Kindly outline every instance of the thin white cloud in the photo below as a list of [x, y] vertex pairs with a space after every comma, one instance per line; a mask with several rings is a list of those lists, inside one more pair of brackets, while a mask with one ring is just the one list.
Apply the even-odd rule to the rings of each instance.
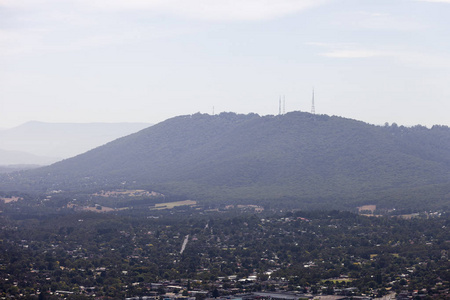
[[121, 0], [90, 0], [86, 3], [90, 5], [94, 5], [102, 9], [143, 9], [172, 14], [196, 19], [225, 21], [246, 20], [252, 21], [257, 20], [262, 20], [275, 18], [294, 13], [328, 2], [330, 0], [213, 0], [192, 0], [188, 1], [184, 0], [154, 0], [152, 1], [138, 0], [125, 1]]
[[52, 0], [0, 0], [0, 8], [8, 8], [8, 19], [3, 23], [8, 25], [0, 29], [0, 57], [15, 55], [21, 55], [47, 53], [57, 53], [75, 51], [90, 48], [94, 48], [124, 44], [143, 39], [156, 39], [176, 36], [189, 33], [192, 29], [188, 26], [172, 26], [165, 24], [149, 24], [130, 21], [126, 16], [120, 16], [110, 10], [102, 11], [98, 9], [93, 9], [81, 0], [63, 2]]
[[0, 56], [32, 53], [74, 51], [85, 48], [101, 47], [107, 45], [115, 45], [127, 43], [134, 40], [170, 37], [195, 31], [195, 25], [179, 25], [175, 22], [163, 22], [152, 24], [145, 22], [139, 22], [129, 18], [130, 14], [146, 12], [150, 15], [169, 15], [200, 20], [215, 21], [254, 21], [271, 19], [298, 12], [334, 0], [188, 0], [69, 0], [65, 1], [55, 0], [0, 0], [0, 9], [4, 8], [9, 9], [8, 14], [7, 27], [1, 28], [0, 45]]
[[371, 30], [408, 31], [413, 31], [426, 28], [426, 26], [413, 18], [408, 16], [401, 16], [388, 13], [379, 12], [361, 11], [353, 11], [347, 12], [341, 14], [336, 24], [353, 30], [362, 30], [367, 29]]
[[[144, 10], [159, 13], [171, 14], [195, 19], [221, 21], [251, 21], [271, 19], [299, 12], [306, 9], [323, 4], [332, 0], [213, 0], [191, 0], [189, 1], [183, 0], [79, 0], [66, 1], [65, 4], [69, 3], [75, 7], [82, 7], [98, 11], [105, 11]], [[61, 5], [61, 1], [49, 0], [0, 0], [0, 6], [18, 8], [29, 8], [46, 5]]]
[[311, 42], [306, 44], [308, 45], [328, 49], [324, 52], [320, 52], [318, 55], [326, 57], [341, 59], [366, 59], [383, 57], [392, 60], [393, 63], [397, 62], [397, 63], [411, 67], [429, 69], [446, 69], [450, 68], [450, 56], [440, 53], [427, 53], [408, 50], [398, 48], [394, 49], [367, 48], [355, 43], [348, 43], [338, 44], [315, 42]]
[[307, 43], [307, 45], [328, 49], [324, 52], [320, 52], [319, 55], [322, 56], [334, 58], [367, 58], [383, 56], [390, 56], [389, 52], [384, 51], [375, 49], [367, 49], [357, 44], [353, 43], [343, 43], [337, 44], [318, 42], [311, 42]]
[[0, 30], [0, 57], [19, 55], [50, 53], [58, 53], [78, 51], [85, 49], [93, 49], [108, 46], [123, 45], [141, 39], [156, 39], [182, 35], [189, 33], [189, 28], [183, 28], [168, 29], [164, 28], [146, 28], [145, 30], [137, 28], [135, 29], [111, 33], [105, 32], [94, 32], [62, 41], [48, 43], [47, 39], [55, 40], [47, 30], [16, 30], [12, 31]]
[[48, 0], [0, 0], [0, 6], [6, 7], [19, 8], [23, 8], [31, 6], [29, 5], [33, 6], [45, 4], [51, 2]]
[[367, 58], [379, 56], [384, 56], [387, 54], [379, 51], [366, 50], [362, 49], [357, 49], [355, 50], [336, 50], [328, 52], [323, 53], [321, 54], [322, 56], [338, 58]]

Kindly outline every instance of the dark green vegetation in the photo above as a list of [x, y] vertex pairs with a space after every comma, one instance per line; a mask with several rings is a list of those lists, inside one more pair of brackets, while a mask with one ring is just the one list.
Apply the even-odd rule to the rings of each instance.
[[229, 112], [214, 116], [198, 114], [173, 118], [75, 157], [44, 168], [2, 176], [0, 180], [0, 190], [39, 191], [54, 190], [94, 192], [107, 188], [145, 189], [162, 193], [170, 197], [213, 202], [233, 201], [252, 203], [264, 201], [268, 203], [281, 202], [287, 206], [303, 208], [332, 208], [347, 209], [364, 204], [377, 204], [379, 208], [422, 209], [449, 208], [450, 196], [450, 128], [443, 126], [435, 126], [430, 129], [420, 126], [408, 128], [394, 124], [390, 126], [376, 126], [353, 120], [299, 112], [294, 112], [279, 116], [237, 115]]
[[[444, 299], [450, 288], [450, 263], [448, 258], [450, 247], [450, 216], [444, 213], [407, 220], [394, 217], [369, 218], [346, 212], [283, 212], [268, 211], [256, 214], [233, 209], [226, 211], [211, 211], [182, 207], [168, 211], [130, 211], [112, 214], [78, 213], [46, 210], [17, 215], [5, 211], [0, 217], [0, 296], [7, 297], [23, 295], [35, 300], [40, 292], [49, 294], [60, 290], [72, 293], [67, 297], [75, 299], [94, 295], [122, 299], [126, 296], [149, 295], [154, 282], [180, 286], [179, 293], [187, 294], [188, 290], [201, 290], [222, 295], [254, 291], [296, 291], [316, 294], [379, 295], [394, 292], [419, 290], [424, 299]], [[166, 286], [153, 286], [154, 291], [164, 294]], [[252, 275], [257, 277], [250, 282], [240, 281]], [[182, 244], [188, 235], [185, 249], [181, 254]]]

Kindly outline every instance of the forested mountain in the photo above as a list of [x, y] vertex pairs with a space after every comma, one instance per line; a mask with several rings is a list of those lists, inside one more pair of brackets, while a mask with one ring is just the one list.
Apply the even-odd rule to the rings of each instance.
[[376, 126], [349, 119], [298, 112], [278, 116], [238, 115], [231, 112], [213, 116], [201, 114], [175, 117], [136, 133], [114, 141], [83, 154], [46, 167], [2, 177], [0, 190], [46, 190], [50, 189], [80, 191], [123, 187], [143, 188], [181, 197], [215, 201], [283, 201], [290, 204], [307, 207], [311, 205], [341, 208], [361, 204], [374, 203], [386, 208], [399, 206], [442, 207], [450, 203], [450, 129], [445, 126], [435, 126], [430, 129], [420, 126], [409, 128], [395, 125]]

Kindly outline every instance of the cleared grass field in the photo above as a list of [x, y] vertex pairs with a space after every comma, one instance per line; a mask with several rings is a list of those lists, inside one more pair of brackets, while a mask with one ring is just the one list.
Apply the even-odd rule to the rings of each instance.
[[186, 200], [182, 201], [172, 202], [161, 203], [155, 204], [155, 208], [153, 209], [171, 209], [178, 206], [192, 206], [197, 204], [197, 202], [192, 200]]
[[356, 279], [350, 278], [329, 278], [331, 279], [326, 279], [322, 280], [322, 283], [325, 283], [327, 281], [333, 282], [334, 284], [338, 283], [351, 282]]
[[2, 199], [5, 203], [9, 203], [19, 201], [17, 200], [22, 200], [22, 198], [16, 197], [11, 197], [9, 198], [0, 198], [1, 201]]

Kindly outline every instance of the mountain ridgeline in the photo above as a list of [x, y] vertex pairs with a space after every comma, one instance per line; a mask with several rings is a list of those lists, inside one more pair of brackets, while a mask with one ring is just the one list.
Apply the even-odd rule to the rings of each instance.
[[279, 116], [240, 115], [232, 113], [223, 113], [214, 116], [203, 114], [175, 117], [72, 158], [38, 169], [15, 173], [0, 178], [0, 190], [41, 191], [51, 190], [92, 191], [109, 188], [142, 188], [156, 191], [175, 197], [207, 201], [283, 203], [301, 208], [347, 208], [363, 204], [374, 204], [386, 208], [450, 208], [450, 127], [436, 126], [430, 129], [420, 126], [408, 128], [394, 124], [390, 126], [377, 126], [350, 119], [298, 112], [292, 112]]

